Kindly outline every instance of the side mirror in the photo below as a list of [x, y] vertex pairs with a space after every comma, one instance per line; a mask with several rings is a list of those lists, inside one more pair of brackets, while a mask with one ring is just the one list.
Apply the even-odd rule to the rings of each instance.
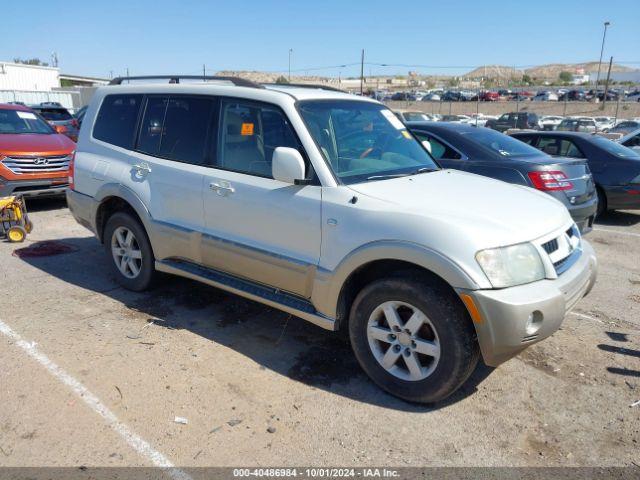
[[429, 141], [425, 140], [424, 140], [421, 142], [425, 149], [431, 154], [432, 152], [431, 145]]
[[287, 147], [277, 147], [274, 151], [272, 159], [272, 175], [275, 180], [291, 184], [295, 184], [297, 180], [305, 180], [305, 165], [302, 156], [298, 150]]
[[67, 132], [68, 131], [66, 126], [62, 125], [53, 125], [54, 130], [59, 134], [66, 134]]

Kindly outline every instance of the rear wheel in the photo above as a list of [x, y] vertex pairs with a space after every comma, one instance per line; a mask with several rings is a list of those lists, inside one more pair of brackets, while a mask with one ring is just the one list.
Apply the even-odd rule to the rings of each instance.
[[149, 240], [144, 229], [137, 219], [124, 212], [118, 212], [111, 216], [107, 221], [104, 232], [104, 245], [107, 256], [111, 258], [110, 265], [119, 283], [127, 289], [138, 291], [145, 290], [151, 286], [156, 274], [154, 266], [155, 261]]
[[601, 188], [597, 187], [597, 193], [598, 201], [596, 217], [599, 217], [604, 214], [607, 210], [607, 201], [606, 196], [604, 192]]
[[474, 330], [464, 307], [452, 293], [429, 282], [390, 278], [374, 282], [363, 289], [356, 298], [352, 307], [349, 328], [351, 343], [355, 354], [362, 367], [375, 383], [388, 392], [406, 400], [424, 403], [437, 402], [447, 397], [463, 384], [478, 363], [479, 351]]

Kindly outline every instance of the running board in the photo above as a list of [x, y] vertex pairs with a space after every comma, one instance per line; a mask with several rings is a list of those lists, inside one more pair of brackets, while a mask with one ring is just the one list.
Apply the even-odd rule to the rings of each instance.
[[308, 300], [281, 291], [277, 289], [253, 282], [216, 270], [207, 268], [190, 262], [172, 259], [167, 259], [155, 262], [155, 268], [159, 271], [176, 275], [202, 282], [215, 287], [273, 307], [304, 319], [327, 330], [335, 330], [336, 326], [335, 320], [325, 316], [317, 311]]

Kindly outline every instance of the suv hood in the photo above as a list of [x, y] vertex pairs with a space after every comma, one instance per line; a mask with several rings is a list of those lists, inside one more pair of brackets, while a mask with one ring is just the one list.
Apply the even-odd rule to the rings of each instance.
[[[558, 201], [550, 196], [528, 187], [513, 185], [486, 177], [455, 170], [440, 170], [411, 176], [351, 185], [351, 190], [387, 203], [390, 209], [403, 214], [418, 215], [431, 221], [427, 228], [448, 225], [471, 240], [480, 248], [489, 248], [534, 240], [566, 225], [572, 221], [567, 209]], [[431, 229], [428, 236], [439, 235]]]
[[66, 154], [72, 152], [75, 148], [76, 144], [66, 136], [61, 134], [0, 134], [0, 155], [47, 155]]

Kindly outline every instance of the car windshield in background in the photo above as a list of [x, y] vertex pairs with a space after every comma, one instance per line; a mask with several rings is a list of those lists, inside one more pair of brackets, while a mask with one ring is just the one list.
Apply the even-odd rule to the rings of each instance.
[[618, 157], [623, 158], [631, 158], [640, 160], [640, 156], [637, 152], [632, 149], [613, 141], [603, 137], [597, 136], [593, 136], [592, 139], [594, 143], [608, 152]]
[[72, 118], [71, 114], [65, 109], [57, 108], [53, 108], [49, 109], [43, 108], [45, 109], [37, 109], [38, 113], [46, 119], [52, 121], [62, 121], [71, 120]]
[[54, 133], [53, 129], [44, 121], [32, 112], [16, 110], [8, 110], [0, 109], [0, 134], [50, 134]]
[[371, 180], [377, 180], [434, 170], [439, 168], [426, 151], [391, 111], [382, 105], [368, 102], [347, 100], [343, 101], [328, 101], [318, 100], [299, 102], [299, 110], [313, 138], [336, 175], [345, 183], [354, 183]]
[[519, 140], [493, 130], [483, 128], [469, 132], [461, 132], [462, 135], [470, 139], [470, 140], [503, 156], [511, 158], [540, 156], [541, 152], [535, 148]]

